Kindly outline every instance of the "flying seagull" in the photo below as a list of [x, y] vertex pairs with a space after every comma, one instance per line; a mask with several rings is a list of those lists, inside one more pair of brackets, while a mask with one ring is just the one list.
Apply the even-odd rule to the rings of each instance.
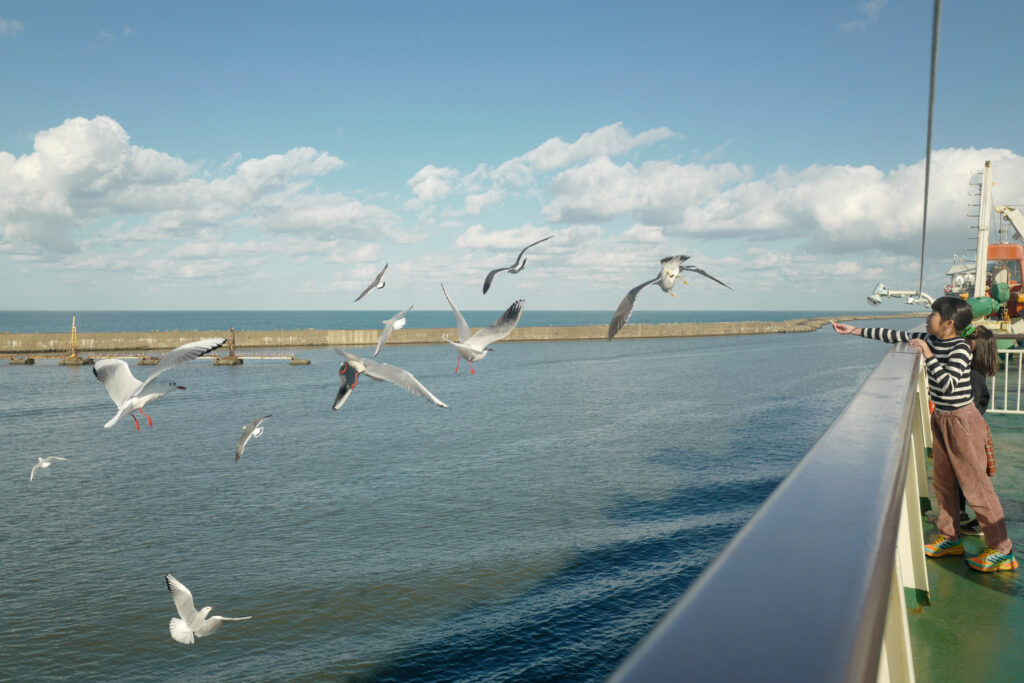
[[694, 266], [687, 266], [682, 264], [690, 257], [686, 255], [677, 255], [661, 259], [662, 268], [658, 276], [633, 288], [628, 292], [619, 305], [609, 325], [608, 337], [610, 341], [627, 322], [635, 306], [637, 295], [646, 286], [657, 283], [663, 291], [675, 296], [673, 289], [677, 280], [689, 284], [679, 276], [682, 271], [689, 271], [698, 273], [732, 290], [732, 288], [703, 270]]
[[32, 467], [30, 475], [30, 481], [32, 481], [37, 471], [41, 468], [49, 468], [54, 460], [65, 461], [68, 459], [67, 458], [56, 456], [49, 456], [45, 458], [37, 456], [38, 462]]
[[398, 313], [386, 320], [382, 321], [384, 327], [381, 333], [373, 356], [376, 357], [380, 352], [393, 330], [402, 329], [406, 323], [405, 315], [412, 310], [413, 306], [411, 306], [406, 309]]
[[272, 415], [268, 415], [255, 419], [243, 427], [243, 433], [237, 443], [235, 457], [236, 462], [239, 460], [249, 440], [261, 436], [264, 430], [262, 423]]
[[223, 338], [209, 338], [186, 343], [167, 353], [151, 371], [143, 383], [134, 377], [126, 362], [119, 359], [106, 359], [96, 362], [93, 368], [94, 375], [103, 383], [109, 395], [118, 408], [117, 414], [103, 426], [108, 429], [129, 413], [135, 421], [136, 430], [141, 429], [138, 420], [133, 413], [137, 411], [147, 418], [148, 424], [152, 428], [152, 419], [141, 409], [164, 395], [176, 389], [186, 389], [173, 382], [154, 384], [154, 379], [164, 371], [199, 357], [221, 346], [227, 340]]
[[389, 264], [385, 264], [384, 268], [379, 272], [374, 280], [353, 302], [357, 302], [361, 299], [373, 289], [380, 289], [384, 288], [386, 283], [382, 279], [385, 272]]
[[515, 327], [521, 318], [523, 311], [524, 299], [517, 300], [490, 326], [479, 329], [475, 334], [470, 334], [470, 328], [456, 306], [452, 301], [442, 283], [442, 289], [455, 315], [459, 341], [455, 342], [445, 337], [441, 337], [454, 347], [459, 353], [455, 370], [457, 374], [460, 360], [464, 358], [469, 362], [472, 374], [476, 374], [471, 362], [482, 360], [492, 349], [488, 345], [507, 337]]
[[525, 252], [530, 248], [553, 237], [549, 236], [531, 244], [524, 248], [519, 254], [514, 264], [508, 267], [495, 269], [489, 272], [485, 279], [483, 287], [483, 293], [486, 294], [491, 286], [493, 279], [497, 273], [507, 270], [512, 274], [517, 274], [525, 268], [526, 260], [524, 257]]
[[253, 617], [230, 618], [219, 616], [208, 617], [212, 607], [208, 605], [197, 612], [194, 606], [193, 596], [186, 586], [169, 574], [165, 574], [165, 582], [173, 599], [180, 618], [171, 618], [169, 625], [170, 633], [175, 640], [184, 644], [193, 644], [195, 638], [207, 636], [218, 630], [224, 622], [248, 620]]
[[410, 392], [422, 396], [439, 407], [448, 408], [447, 404], [438, 399], [409, 372], [401, 368], [387, 364], [379, 363], [371, 359], [360, 357], [342, 350], [335, 350], [346, 359], [340, 364], [339, 373], [340, 387], [333, 404], [333, 410], [338, 410], [347, 401], [357, 384], [360, 373], [374, 380], [390, 382]]

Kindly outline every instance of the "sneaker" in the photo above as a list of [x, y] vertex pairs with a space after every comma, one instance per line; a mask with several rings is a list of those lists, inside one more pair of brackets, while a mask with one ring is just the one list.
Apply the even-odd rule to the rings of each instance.
[[967, 559], [968, 565], [973, 569], [983, 572], [1009, 571], [1018, 569], [1018, 562], [1012, 553], [1004, 554], [991, 547], [987, 547], [978, 555]]
[[962, 535], [979, 536], [983, 535], [979, 522], [976, 518], [965, 523], [961, 521], [960, 532]]
[[924, 546], [925, 554], [929, 557], [935, 558], [950, 555], [964, 555], [964, 550], [961, 539], [951, 539], [940, 533], [936, 537], [933, 542]]
[[966, 511], [961, 511], [959, 520], [961, 525], [968, 523], [971, 519]]

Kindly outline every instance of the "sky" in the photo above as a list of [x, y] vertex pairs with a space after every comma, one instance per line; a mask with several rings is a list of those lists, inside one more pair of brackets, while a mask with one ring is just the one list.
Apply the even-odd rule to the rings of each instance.
[[[657, 275], [660, 258], [680, 253], [733, 289], [693, 274], [674, 298], [648, 287], [636, 305], [646, 310], [863, 310], [876, 282], [914, 291], [919, 279], [933, 4], [925, 1], [809, 2], [380, 2], [5, 2], [0, 13], [0, 310], [356, 310], [445, 309], [441, 281], [464, 310], [502, 310], [518, 297], [537, 310], [613, 310], [628, 289]], [[995, 204], [1024, 206], [1024, 95], [1018, 26], [1024, 25], [1024, 2], [995, 0], [981, 3], [945, 3], [941, 19], [923, 291], [939, 296], [955, 254], [966, 253], [981, 168], [992, 160]], [[487, 295], [480, 290], [488, 270], [511, 265], [522, 247], [548, 236], [554, 237], [528, 251], [525, 271], [499, 274]], [[386, 263], [385, 288], [352, 302]], [[914, 310], [892, 299], [885, 310]]]

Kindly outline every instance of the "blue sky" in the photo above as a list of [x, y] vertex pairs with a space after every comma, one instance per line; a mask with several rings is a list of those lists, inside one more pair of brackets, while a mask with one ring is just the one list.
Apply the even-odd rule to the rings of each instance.
[[[918, 285], [932, 3], [875, 0], [827, 3], [268, 3], [4, 2], [0, 8], [0, 93], [0, 309], [371, 309], [444, 309], [441, 280], [464, 309], [502, 309], [519, 296], [536, 309], [613, 309], [629, 288], [655, 275], [661, 257], [682, 252], [736, 291], [694, 276], [675, 298], [647, 289], [637, 305], [647, 309], [860, 309], [877, 280], [903, 290]], [[987, 158], [993, 160], [996, 204], [1024, 204], [1020, 42], [1014, 27], [1024, 25], [1024, 5], [1002, 2], [945, 4], [942, 18], [925, 292], [940, 293], [953, 254], [967, 246], [968, 183]], [[500, 274], [486, 297], [480, 287], [489, 269], [511, 264], [521, 247], [548, 235], [555, 237], [527, 253], [530, 265], [519, 275]], [[354, 305], [351, 301], [387, 262], [387, 287]]]

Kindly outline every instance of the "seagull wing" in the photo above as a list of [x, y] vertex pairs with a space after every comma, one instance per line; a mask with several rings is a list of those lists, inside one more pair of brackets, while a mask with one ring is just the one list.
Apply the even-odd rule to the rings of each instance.
[[456, 319], [459, 341], [465, 343], [471, 336], [470, 329], [464, 318], [452, 301], [442, 283], [442, 289], [447, 300], [454, 313]]
[[193, 596], [186, 586], [169, 574], [165, 574], [165, 579], [168, 589], [174, 601], [179, 616], [187, 625], [196, 616], [197, 612], [194, 607]]
[[524, 300], [520, 299], [511, 304], [494, 324], [480, 329], [465, 343], [469, 346], [481, 349], [492, 343], [508, 336], [519, 322], [524, 310]]
[[518, 264], [522, 259], [526, 251], [530, 248], [550, 239], [555, 236], [552, 235], [532, 243], [526, 247], [522, 249], [517, 258], [516, 263]]
[[243, 433], [237, 442], [235, 462], [237, 462], [240, 458], [248, 441], [251, 439], [253, 434], [260, 424], [272, 415], [269, 415], [255, 419], [243, 428]]
[[692, 266], [682, 266], [680, 270], [683, 270], [695, 272], [704, 276], [731, 290], [734, 289], [729, 286], [723, 282], [712, 276], [705, 271], [699, 268]]
[[513, 266], [508, 267], [495, 269], [489, 272], [485, 279], [483, 287], [483, 293], [486, 294], [491, 286], [493, 280], [497, 273], [508, 270]]
[[39, 461], [32, 467], [30, 475], [30, 483], [34, 478], [35, 473], [39, 470], [42, 465], [42, 461]]
[[364, 359], [365, 367], [364, 374], [375, 380], [389, 382], [425, 398], [440, 407], [449, 407], [435, 396], [409, 372], [396, 366], [376, 362], [370, 359]]
[[96, 362], [93, 367], [93, 373], [103, 384], [110, 397], [119, 408], [142, 387], [143, 383], [134, 377], [127, 363], [119, 359], [104, 359]]
[[389, 337], [396, 327], [398, 321], [402, 319], [408, 312], [412, 310], [413, 306], [411, 306], [403, 311], [396, 314], [385, 322], [384, 320], [384, 327], [381, 333], [373, 357], [377, 356]]
[[664, 270], [677, 269], [686, 261], [690, 258], [689, 255], [681, 254], [662, 258], [660, 262]]
[[608, 338], [610, 341], [627, 322], [635, 306], [637, 295], [643, 288], [660, 280], [662, 275], [650, 280], [645, 282], [635, 287], [629, 291], [620, 303], [609, 324]]
[[361, 299], [378, 285], [383, 277], [384, 274], [388, 267], [387, 263], [382, 270], [378, 273], [374, 280], [354, 301], [355, 303]]
[[54, 460], [67, 461], [67, 458], [62, 457], [58, 456], [49, 456], [45, 458], [44, 457], [43, 461], [48, 463], [54, 461]]
[[195, 341], [184, 344], [167, 353], [158, 363], [144, 381], [131, 396], [141, 395], [146, 387], [159, 375], [165, 371], [199, 357], [220, 347], [226, 342], [226, 338], [209, 338]]

